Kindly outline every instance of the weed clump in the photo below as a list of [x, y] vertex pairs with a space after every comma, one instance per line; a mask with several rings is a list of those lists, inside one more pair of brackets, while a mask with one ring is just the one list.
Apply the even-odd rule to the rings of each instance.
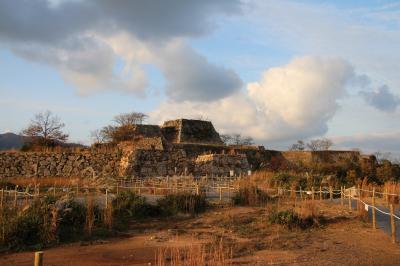
[[237, 193], [232, 197], [232, 201], [234, 205], [249, 206], [258, 206], [265, 205], [268, 201], [272, 200], [270, 196], [267, 193], [255, 186], [244, 186], [246, 187], [241, 187]]
[[170, 216], [175, 215], [181, 212], [182, 213], [190, 214], [194, 215], [205, 211], [208, 205], [205, 195], [195, 195], [188, 193], [183, 193], [181, 194], [171, 195], [167, 195], [163, 198], [159, 199], [157, 202], [163, 216]]
[[303, 229], [307, 229], [316, 226], [320, 226], [323, 222], [323, 218], [319, 216], [311, 216], [313, 215], [302, 216], [300, 215], [292, 209], [282, 211], [278, 211], [275, 209], [273, 209], [268, 217], [270, 223], [282, 225], [290, 230], [297, 228]]

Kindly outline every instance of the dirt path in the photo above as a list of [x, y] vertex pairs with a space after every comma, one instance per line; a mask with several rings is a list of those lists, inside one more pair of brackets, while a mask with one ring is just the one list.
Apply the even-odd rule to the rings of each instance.
[[[105, 241], [88, 245], [83, 245], [78, 243], [51, 248], [45, 251], [45, 265], [154, 265], [155, 255], [161, 247], [187, 247], [207, 242], [212, 242], [215, 237], [223, 237], [225, 244], [230, 245], [234, 253], [232, 261], [237, 265], [396, 265], [400, 260], [400, 245], [391, 243], [389, 237], [381, 230], [372, 230], [370, 225], [362, 222], [354, 217], [354, 213], [350, 213], [334, 203], [323, 203], [319, 208], [319, 212], [328, 218], [327, 224], [321, 228], [288, 230], [276, 225], [269, 224], [266, 220], [266, 209], [254, 208], [232, 208], [210, 211], [196, 218], [162, 222], [154, 221], [133, 224], [129, 237]], [[0, 265], [33, 265], [33, 252], [24, 252], [0, 256]]]

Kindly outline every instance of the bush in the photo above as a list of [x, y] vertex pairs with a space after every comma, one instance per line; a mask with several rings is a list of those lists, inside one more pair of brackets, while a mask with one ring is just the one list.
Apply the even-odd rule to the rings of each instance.
[[127, 227], [129, 219], [141, 219], [149, 217], [156, 217], [161, 215], [161, 211], [159, 207], [151, 204], [147, 203], [145, 198], [137, 195], [130, 191], [124, 191], [119, 193], [112, 203], [113, 207], [113, 215], [116, 219], [115, 218], [114, 228], [118, 230], [123, 230]]
[[41, 248], [49, 244], [55, 240], [55, 233], [50, 225], [51, 223], [51, 209], [55, 206], [51, 205], [55, 202], [45, 197], [44, 199], [36, 200], [29, 208], [25, 210], [18, 216], [13, 210], [3, 210], [3, 222], [7, 222], [5, 230], [6, 248], [14, 250], [20, 250], [36, 248]]
[[274, 208], [268, 216], [270, 223], [279, 224], [284, 226], [289, 229], [298, 228], [302, 229], [306, 229], [317, 225], [320, 225], [322, 221], [322, 217], [314, 217], [310, 215], [303, 217], [302, 217], [293, 210], [289, 210], [281, 211], [277, 212]]
[[86, 218], [86, 208], [83, 204], [78, 202], [70, 198], [56, 202], [57, 214], [57, 221], [58, 219], [57, 228], [57, 240], [61, 242], [72, 241], [77, 239], [83, 234]]
[[255, 186], [248, 186], [246, 187], [241, 187], [237, 193], [232, 197], [232, 201], [234, 205], [251, 206], [257, 206], [265, 204], [272, 199], [269, 197], [267, 193]]
[[195, 195], [188, 193], [184, 193], [182, 194], [172, 195], [168, 195], [158, 200], [157, 203], [160, 208], [162, 215], [166, 216], [170, 216], [175, 215], [180, 212], [182, 213], [197, 214], [205, 211], [208, 205], [205, 195]]

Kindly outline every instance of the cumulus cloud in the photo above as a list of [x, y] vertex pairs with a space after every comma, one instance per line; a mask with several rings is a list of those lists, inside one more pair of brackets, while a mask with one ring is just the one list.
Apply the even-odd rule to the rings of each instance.
[[327, 123], [333, 116], [338, 108], [338, 101], [346, 92], [346, 85], [356, 76], [352, 67], [349, 63], [341, 59], [306, 56], [294, 59], [286, 65], [269, 69], [265, 71], [260, 81], [248, 84], [246, 92], [240, 92], [213, 103], [201, 103], [185, 102], [181, 103], [172, 101], [164, 104], [151, 114], [153, 121], [159, 121], [187, 114], [192, 117], [201, 116], [210, 118], [222, 132], [238, 132], [252, 136], [261, 141], [276, 141], [294, 138], [302, 138], [325, 134], [328, 128]]
[[386, 112], [394, 112], [397, 108], [397, 107], [400, 103], [400, 97], [399, 97], [391, 92], [388, 86], [384, 85], [375, 90], [376, 91], [364, 91], [360, 92], [360, 94], [368, 104], [374, 107], [379, 110]]
[[[18, 55], [30, 60], [51, 65], [57, 69], [65, 80], [77, 87], [80, 94], [88, 94], [96, 90], [115, 89], [143, 95], [148, 85], [147, 77], [142, 65], [150, 63], [161, 69], [167, 81], [167, 95], [174, 99], [187, 100], [210, 100], [210, 87], [216, 93], [214, 97], [223, 97], [233, 93], [241, 87], [241, 82], [236, 73], [229, 69], [213, 64], [186, 44], [185, 38], [204, 36], [216, 26], [214, 18], [220, 15], [239, 14], [241, 9], [240, 1], [112, 1], [91, 1], [43, 0], [19, 1], [5, 0], [0, 2], [0, 40]], [[115, 73], [116, 59], [123, 54], [116, 53], [115, 45], [117, 41], [129, 42], [118, 46], [141, 47], [151, 55], [146, 57], [137, 53], [129, 53], [127, 57], [122, 57], [125, 65], [122, 73]], [[121, 32], [129, 36], [129, 38], [118, 38]], [[113, 47], [109, 42], [113, 39]]]

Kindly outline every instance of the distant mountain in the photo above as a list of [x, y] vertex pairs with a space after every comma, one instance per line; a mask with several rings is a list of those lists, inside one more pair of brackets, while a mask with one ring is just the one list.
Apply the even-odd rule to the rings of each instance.
[[26, 137], [12, 133], [3, 133], [5, 134], [0, 134], [0, 150], [9, 150], [14, 149], [19, 150], [23, 145], [26, 140]]
[[[0, 134], [0, 150], [17, 150], [21, 149], [25, 142], [28, 141], [28, 138], [24, 136], [19, 135], [12, 133], [3, 133], [5, 134]], [[86, 147], [85, 145], [74, 143], [61, 143], [61, 142], [57, 145], [64, 147], [78, 147], [82, 148]]]

